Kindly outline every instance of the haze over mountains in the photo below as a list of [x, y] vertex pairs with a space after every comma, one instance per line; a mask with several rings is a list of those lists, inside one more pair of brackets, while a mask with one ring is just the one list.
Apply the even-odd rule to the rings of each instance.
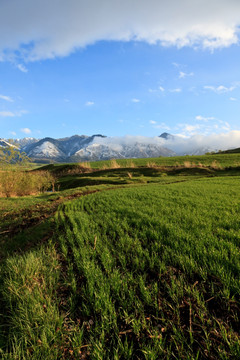
[[[186, 155], [201, 155], [207, 152], [225, 150], [240, 146], [240, 131], [233, 131], [230, 133], [217, 135], [207, 136], [196, 135], [189, 138], [184, 138], [180, 136], [164, 133], [157, 137], [130, 136], [120, 137], [109, 137], [99, 134], [90, 136], [82, 135], [76, 135], [69, 137], [58, 139], [47, 137], [42, 139], [26, 138], [15, 140], [13, 144], [35, 161], [42, 162], [47, 162], [51, 161], [62, 162], [87, 161], [96, 160], [104, 160], [116, 158], [143, 158], [163, 156]], [[0, 139], [0, 147], [4, 147], [8, 146], [10, 141], [4, 139]]]

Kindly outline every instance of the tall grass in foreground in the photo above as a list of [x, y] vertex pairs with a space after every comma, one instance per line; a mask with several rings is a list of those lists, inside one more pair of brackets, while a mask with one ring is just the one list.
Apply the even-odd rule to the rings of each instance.
[[239, 328], [239, 289], [240, 262], [239, 245], [240, 238], [239, 207], [239, 178], [201, 180], [184, 184], [172, 184], [163, 188], [155, 185], [145, 187], [111, 191], [90, 196], [63, 206], [58, 215], [59, 233], [59, 241], [69, 269], [66, 280], [69, 285], [71, 294], [65, 307], [71, 312], [71, 317], [84, 328], [83, 340], [92, 359], [237, 359], [240, 355]]
[[0, 277], [5, 306], [8, 311], [7, 323], [9, 327], [7, 349], [2, 345], [3, 359], [123, 359], [240, 359], [239, 322], [240, 259], [239, 246], [240, 239], [239, 202], [240, 194], [239, 177], [222, 178], [218, 177], [163, 185], [144, 185], [140, 187], [113, 190], [93, 194], [61, 206], [56, 217], [56, 244], [58, 255], [53, 244], [22, 256], [8, 258]]
[[[0, 358], [5, 359], [16, 359], [20, 360], [29, 359], [60, 359], [68, 347], [68, 338], [73, 332], [75, 328], [74, 324], [66, 320], [66, 315], [60, 313], [59, 308], [59, 303], [57, 290], [59, 285], [60, 269], [58, 256], [53, 246], [51, 245], [31, 252], [21, 257], [13, 257], [8, 259], [0, 275], [3, 280], [2, 289], [2, 304], [10, 304], [9, 313], [5, 318], [9, 329], [5, 327], [5, 331], [8, 331], [7, 351], [6, 348], [6, 340], [2, 331], [0, 333]], [[72, 346], [76, 347], [81, 345], [81, 337], [76, 338], [72, 335]], [[5, 348], [4, 352], [1, 348]]]

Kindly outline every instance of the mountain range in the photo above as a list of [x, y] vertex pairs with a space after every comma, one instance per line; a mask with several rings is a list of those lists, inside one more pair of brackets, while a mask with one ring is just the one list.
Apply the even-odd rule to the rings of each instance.
[[128, 158], [146, 158], [163, 156], [186, 155], [201, 155], [207, 152], [220, 150], [207, 145], [199, 144], [194, 140], [190, 141], [179, 136], [170, 134], [165, 132], [159, 136], [154, 138], [126, 136], [127, 137], [107, 137], [100, 134], [96, 134], [91, 136], [81, 135], [76, 135], [69, 137], [57, 139], [46, 137], [42, 139], [28, 138], [13, 140], [0, 139], [0, 147], [16, 146], [21, 151], [26, 153], [33, 161], [41, 163], [58, 162], [72, 162], [98, 160], [102, 160]]
[[69, 137], [57, 139], [47, 137], [39, 140], [34, 138], [27, 138], [14, 140], [14, 142], [3, 139], [0, 139], [0, 147], [6, 147], [12, 144], [17, 147], [22, 151], [26, 153], [28, 157], [37, 162], [46, 163], [51, 161], [56, 162], [74, 162], [79, 161], [106, 160], [116, 158], [143, 158], [163, 156], [172, 156], [176, 154], [173, 151], [155, 143], [148, 143], [139, 141], [135, 141], [130, 143], [120, 143], [108, 142], [108, 138], [106, 136], [99, 134], [90, 136], [82, 135], [76, 135]]

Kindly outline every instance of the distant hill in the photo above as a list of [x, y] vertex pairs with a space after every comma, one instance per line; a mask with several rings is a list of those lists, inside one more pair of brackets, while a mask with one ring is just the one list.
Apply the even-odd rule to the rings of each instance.
[[229, 154], [240, 153], [240, 148], [234, 148], [236, 149], [231, 149], [223, 151], [220, 151], [216, 153], [218, 154]]

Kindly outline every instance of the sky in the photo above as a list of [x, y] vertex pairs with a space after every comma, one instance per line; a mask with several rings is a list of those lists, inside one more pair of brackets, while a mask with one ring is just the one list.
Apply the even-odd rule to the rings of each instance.
[[61, 138], [76, 134], [83, 135], [101, 134], [112, 137], [117, 136], [136, 136], [155, 137], [164, 132], [178, 135], [183, 138], [196, 136], [207, 137], [237, 136], [240, 145], [240, 49], [239, 45], [240, 29], [240, 0], [234, 0], [90, 0], [0, 0], [0, 138], [47, 137]]

